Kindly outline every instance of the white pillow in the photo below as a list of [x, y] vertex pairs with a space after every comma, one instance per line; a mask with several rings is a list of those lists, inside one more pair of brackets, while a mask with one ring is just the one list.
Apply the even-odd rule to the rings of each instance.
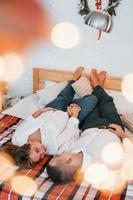
[[67, 81], [63, 82], [57, 83], [50, 81], [46, 81], [45, 84], [45, 88], [41, 90], [40, 90], [36, 93], [24, 98], [25, 99], [20, 100], [20, 101], [10, 108], [3, 111], [2, 114], [5, 114], [14, 116], [18, 117], [22, 119], [26, 119], [26, 118], [37, 110], [41, 107], [44, 106], [57, 97], [58, 94], [64, 89], [67, 84]]
[[42, 107], [38, 102], [39, 99], [36, 94], [33, 94], [29, 96], [24, 98], [17, 103], [12, 107], [3, 111], [2, 114], [5, 114], [15, 116], [20, 118], [25, 119], [30, 115], [41, 107]]
[[87, 77], [83, 76], [81, 76], [78, 80], [73, 83], [72, 86], [76, 93], [81, 97], [88, 95], [90, 95], [91, 94], [93, 90], [89, 79]]
[[119, 113], [122, 114], [130, 112], [133, 112], [133, 103], [132, 103], [128, 101], [127, 100], [123, 95], [122, 92], [118, 91], [110, 90], [106, 90], [106, 91], [109, 95], [113, 97], [114, 101], [114, 102]]
[[39, 104], [44, 105], [46, 105], [57, 97], [60, 92], [64, 89], [68, 82], [66, 81], [62, 81], [64, 82], [55, 83], [57, 82], [45, 82], [45, 88], [41, 90], [39, 90], [36, 92], [38, 97], [39, 97]]

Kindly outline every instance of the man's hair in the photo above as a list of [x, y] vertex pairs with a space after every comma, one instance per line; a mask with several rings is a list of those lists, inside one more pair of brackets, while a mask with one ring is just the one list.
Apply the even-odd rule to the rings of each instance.
[[77, 172], [76, 168], [75, 170], [70, 167], [69, 167], [66, 171], [64, 166], [58, 166], [60, 165], [54, 166], [53, 166], [49, 164], [47, 166], [47, 171], [48, 175], [53, 182], [58, 182], [67, 183], [73, 181], [75, 178], [75, 176]]
[[26, 168], [30, 168], [35, 167], [35, 163], [32, 163], [32, 162], [29, 156], [30, 152], [30, 144], [24, 144], [24, 145], [20, 147], [16, 145], [9, 144], [7, 145], [3, 148], [3, 152], [9, 155], [10, 157], [11, 155], [11, 157], [17, 166], [18, 165], [20, 167]]

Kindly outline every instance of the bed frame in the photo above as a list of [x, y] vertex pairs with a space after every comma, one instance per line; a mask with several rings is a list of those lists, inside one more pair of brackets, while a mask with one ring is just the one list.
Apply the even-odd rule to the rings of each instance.
[[[71, 80], [72, 78], [73, 72], [68, 71], [56, 70], [52, 69], [38, 68], [33, 68], [33, 92], [37, 91], [38, 90], [43, 88], [44, 87], [43, 82], [44, 84], [44, 80], [54, 81], [58, 82], [66, 80]], [[116, 77], [108, 76], [107, 78], [104, 86], [106, 89], [121, 90], [122, 78], [118, 77]], [[86, 75], [85, 72], [84, 75]]]

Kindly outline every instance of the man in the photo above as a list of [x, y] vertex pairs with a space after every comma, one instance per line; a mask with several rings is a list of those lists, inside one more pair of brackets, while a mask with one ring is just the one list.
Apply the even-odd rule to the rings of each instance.
[[[32, 167], [34, 164], [39, 162], [44, 156], [46, 154], [52, 155], [57, 153], [59, 149], [63, 142], [63, 137], [67, 140], [71, 138], [73, 134], [79, 134], [78, 128], [74, 129], [76, 128], [78, 123], [83, 121], [89, 112], [93, 110], [97, 102], [97, 98], [93, 95], [89, 95], [77, 100], [76, 101], [77, 105], [73, 104], [75, 100], [72, 100], [75, 93], [71, 85], [71, 84], [81, 76], [83, 68], [78, 68], [75, 72], [73, 76], [73, 80], [69, 82], [63, 91], [59, 94], [57, 98], [48, 104], [48, 105], [36, 112], [21, 124], [16, 130], [12, 138], [13, 145], [8, 146], [6, 150], [14, 159], [16, 164], [20, 166], [28, 167]], [[78, 114], [79, 112], [81, 107], [81, 111], [78, 117], [79, 121], [77, 119], [77, 113], [75, 117], [72, 111], [76, 107]], [[69, 109], [70, 111], [70, 119], [67, 110], [67, 105], [70, 105]], [[61, 136], [66, 134], [66, 138]], [[86, 108], [86, 104], [88, 105]]]
[[81, 128], [84, 131], [79, 138], [74, 139], [66, 143], [61, 147], [59, 151], [60, 155], [58, 155], [52, 158], [47, 167], [48, 174], [53, 181], [57, 181], [68, 182], [74, 179], [75, 176], [79, 170], [85, 171], [88, 167], [92, 160], [96, 160], [101, 162], [101, 154], [104, 147], [111, 142], [115, 142], [120, 143], [119, 137], [123, 138], [127, 137], [124, 131], [124, 127], [115, 107], [112, 97], [106, 94], [102, 87], [103, 87], [106, 77], [106, 73], [104, 72], [97, 74], [97, 70], [93, 69], [90, 76], [91, 81], [94, 89], [93, 94], [98, 98], [98, 103], [94, 110], [89, 114]]

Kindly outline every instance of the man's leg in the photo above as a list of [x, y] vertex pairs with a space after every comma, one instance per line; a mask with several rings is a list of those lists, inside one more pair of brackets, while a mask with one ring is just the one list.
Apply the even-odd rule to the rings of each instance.
[[97, 86], [94, 90], [94, 92], [93, 92], [96, 96], [98, 100], [99, 104], [99, 108], [100, 112], [102, 118], [105, 118], [108, 122], [108, 124], [113, 123], [121, 126], [124, 131], [124, 126], [115, 106], [114, 101], [113, 103], [113, 98], [106, 93], [100, 86]]
[[95, 88], [93, 92], [96, 97], [97, 97], [98, 101], [97, 107], [94, 110], [94, 111], [89, 114], [81, 127], [82, 130], [84, 130], [88, 128], [99, 127], [103, 128], [101, 127], [107, 126], [111, 123], [117, 124], [121, 126], [123, 129], [124, 131], [124, 127], [121, 120], [116, 108], [113, 102], [113, 98], [108, 95], [103, 89], [102, 87], [103, 87], [106, 77], [106, 73], [105, 72], [99, 73], [99, 77], [94, 69], [93, 71], [92, 69], [91, 78], [93, 88]]
[[95, 107], [97, 103], [97, 99], [95, 95], [91, 94], [93, 95], [89, 95], [82, 97], [84, 98], [76, 99], [75, 99], [71, 102], [78, 104], [80, 106], [81, 110], [79, 114], [78, 118], [81, 124], [83, 121], [87, 116]]
[[64, 89], [57, 97], [57, 98], [45, 106], [46, 107], [51, 107], [55, 108], [59, 110], [65, 111], [67, 110], [67, 106], [69, 105], [72, 100], [75, 93], [75, 92], [72, 87], [71, 84], [80, 77], [84, 69], [83, 67], [79, 67], [74, 73], [73, 76], [73, 80], [69, 81], [67, 86]]
[[80, 125], [80, 129], [83, 131], [89, 128], [96, 128], [96, 127], [100, 128], [100, 127], [102, 128], [108, 124], [108, 122], [105, 118], [101, 118], [100, 115], [99, 107], [98, 104], [97, 104], [93, 111], [90, 112], [86, 118]]

